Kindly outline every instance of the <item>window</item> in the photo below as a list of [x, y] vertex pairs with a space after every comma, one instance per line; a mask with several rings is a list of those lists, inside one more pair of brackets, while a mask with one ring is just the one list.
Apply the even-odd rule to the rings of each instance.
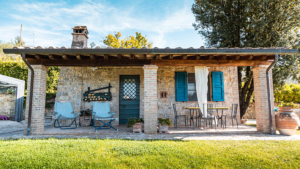
[[[176, 72], [175, 75], [175, 88], [176, 90], [175, 95], [176, 101], [197, 101], [196, 85], [195, 74], [195, 73], [180, 72]], [[223, 72], [211, 72], [211, 77], [209, 74], [208, 77], [208, 86], [207, 101], [224, 101], [224, 91], [223, 76]], [[212, 94], [212, 98], [211, 100], [211, 96]]]
[[[188, 76], [188, 101], [197, 101], [196, 85], [195, 77], [195, 73], [189, 73]], [[207, 101], [210, 101], [210, 79], [208, 74], [208, 86]]]

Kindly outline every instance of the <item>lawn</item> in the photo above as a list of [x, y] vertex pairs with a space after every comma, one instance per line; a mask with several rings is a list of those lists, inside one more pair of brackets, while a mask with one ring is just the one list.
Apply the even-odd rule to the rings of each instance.
[[0, 168], [96, 168], [298, 168], [300, 163], [300, 146], [299, 141], [142, 141], [120, 140], [75, 139], [47, 139], [43, 140], [20, 140], [0, 141]]

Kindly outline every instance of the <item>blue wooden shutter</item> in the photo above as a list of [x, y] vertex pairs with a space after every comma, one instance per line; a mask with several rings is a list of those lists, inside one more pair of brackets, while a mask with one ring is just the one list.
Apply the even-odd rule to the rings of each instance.
[[213, 101], [224, 101], [224, 87], [223, 76], [223, 72], [212, 72], [212, 93]]
[[176, 101], [188, 101], [187, 92], [187, 72], [175, 72], [175, 85]]

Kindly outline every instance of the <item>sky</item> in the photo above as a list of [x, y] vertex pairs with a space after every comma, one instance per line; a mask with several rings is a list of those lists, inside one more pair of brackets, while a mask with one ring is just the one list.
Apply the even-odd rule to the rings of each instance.
[[8, 42], [20, 35], [20, 26], [23, 25], [22, 30], [22, 39], [26, 42], [25, 46], [60, 47], [70, 47], [72, 39], [72, 27], [79, 25], [82, 26], [87, 26], [89, 33], [88, 45], [93, 41], [97, 46], [104, 47], [103, 40], [108, 34], [113, 34], [117, 31], [122, 33], [122, 39], [135, 34], [135, 32], [139, 32], [146, 36], [149, 41], [153, 42], [153, 47], [163, 48], [168, 47], [174, 48], [178, 47], [187, 48], [191, 47], [198, 48], [204, 45], [204, 40], [197, 32], [192, 25], [195, 21], [195, 17], [192, 13], [191, 8], [194, 0], [81, 0], [55, 0], [51, 1], [43, 0], [0, 0], [0, 40], [3, 42]]

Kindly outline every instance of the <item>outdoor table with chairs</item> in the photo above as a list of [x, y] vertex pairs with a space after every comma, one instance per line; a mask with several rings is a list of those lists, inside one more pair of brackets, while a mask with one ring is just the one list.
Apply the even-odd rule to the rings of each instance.
[[[175, 127], [177, 127], [177, 119], [180, 118], [185, 118], [185, 128], [189, 122], [190, 128], [191, 128], [193, 122], [193, 129], [195, 129], [195, 124], [196, 122], [196, 127], [200, 127], [201, 129], [201, 120], [205, 121], [203, 127], [205, 130], [205, 126], [210, 125], [212, 129], [213, 123], [215, 124], [215, 130], [220, 123], [221, 127], [226, 128], [226, 119], [230, 117], [232, 124], [233, 127], [233, 120], [236, 120], [237, 123], [237, 112], [238, 104], [232, 104], [232, 108], [223, 106], [217, 107], [216, 104], [203, 104], [204, 110], [203, 112], [198, 105], [197, 103], [194, 107], [186, 107], [183, 109], [188, 110], [190, 110], [183, 115], [179, 115], [176, 109], [176, 105], [174, 104], [173, 106], [175, 114]], [[231, 108], [231, 112], [229, 116], [224, 114], [224, 110], [230, 110]], [[205, 110], [207, 111], [206, 115], [202, 114]], [[221, 123], [218, 122], [220, 121]], [[238, 123], [237, 126], [238, 128]]]

